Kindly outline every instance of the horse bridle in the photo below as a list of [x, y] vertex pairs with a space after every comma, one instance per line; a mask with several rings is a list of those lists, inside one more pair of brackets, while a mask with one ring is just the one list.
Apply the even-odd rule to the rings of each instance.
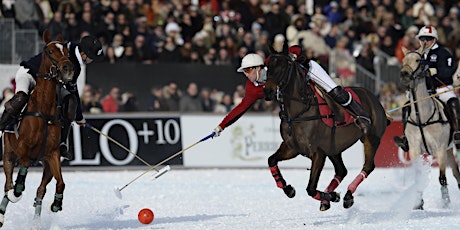
[[64, 48], [65, 44], [57, 41], [55, 41], [48, 44], [43, 47], [43, 52], [48, 59], [50, 60], [52, 65], [51, 65], [48, 73], [40, 75], [41, 74], [37, 74], [38, 77], [42, 77], [47, 80], [49, 80], [55, 78], [59, 80], [57, 81], [61, 81], [63, 80], [58, 78], [62, 72], [62, 71], [58, 66], [58, 64], [64, 59], [69, 57], [64, 55], [60, 58], [57, 60], [50, 55], [47, 51], [47, 47], [51, 44], [59, 44], [63, 46]]

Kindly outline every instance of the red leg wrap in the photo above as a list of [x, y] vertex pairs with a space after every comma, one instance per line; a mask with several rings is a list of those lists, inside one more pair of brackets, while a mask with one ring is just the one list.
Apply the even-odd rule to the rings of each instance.
[[362, 181], [368, 176], [366, 172], [362, 171], [361, 172], [358, 176], [357, 174], [356, 178], [353, 181], [348, 187], [348, 190], [352, 192], [353, 194], [357, 188]]
[[286, 183], [282, 176], [280, 171], [277, 165], [270, 167], [270, 170], [274, 179], [275, 179], [277, 186], [278, 187], [282, 189], [286, 187]]
[[331, 181], [329, 185], [325, 190], [326, 193], [329, 193], [335, 190], [342, 181], [344, 179], [338, 176], [336, 174], [333, 179]]

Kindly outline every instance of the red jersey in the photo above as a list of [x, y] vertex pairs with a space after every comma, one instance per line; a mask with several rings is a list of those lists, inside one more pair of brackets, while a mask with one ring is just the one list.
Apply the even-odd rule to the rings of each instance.
[[222, 129], [222, 130], [229, 126], [239, 119], [258, 99], [260, 99], [264, 98], [263, 87], [263, 85], [257, 85], [259, 86], [254, 85], [254, 83], [248, 80], [246, 83], [245, 90], [245, 94], [240, 104], [239, 104], [230, 111], [222, 121], [219, 125]]

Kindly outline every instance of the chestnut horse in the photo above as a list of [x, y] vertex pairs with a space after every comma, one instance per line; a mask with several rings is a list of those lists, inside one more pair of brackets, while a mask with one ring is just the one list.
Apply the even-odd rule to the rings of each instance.
[[[25, 188], [26, 175], [31, 164], [40, 161], [43, 166], [43, 171], [42, 180], [37, 190], [34, 206], [35, 208], [35, 214], [34, 219], [39, 219], [41, 213], [42, 201], [46, 191], [46, 187], [53, 177], [56, 179], [56, 189], [54, 197], [54, 201], [51, 206], [51, 211], [56, 212], [62, 210], [62, 206], [63, 194], [65, 185], [62, 177], [59, 147], [61, 126], [60, 117], [57, 100], [57, 94], [64, 83], [69, 82], [72, 78], [74, 74], [74, 68], [72, 62], [68, 59], [69, 51], [67, 47], [63, 42], [62, 36], [58, 36], [57, 41], [51, 41], [49, 32], [46, 30], [43, 35], [43, 40], [46, 45], [43, 48], [41, 64], [36, 79], [36, 85], [31, 94], [18, 129], [18, 133], [6, 132], [4, 134], [3, 166], [6, 178], [4, 189], [5, 194], [0, 205], [0, 227], [4, 222], [4, 216], [8, 202], [14, 203], [19, 201]], [[14, 186], [13, 183], [13, 175], [14, 167], [19, 164], [19, 170]]]
[[[452, 140], [452, 130], [448, 120], [449, 113], [444, 113], [442, 102], [436, 98], [422, 99], [430, 97], [426, 84], [425, 65], [422, 64], [422, 48], [415, 51], [410, 51], [403, 48], [404, 55], [400, 76], [401, 84], [407, 88], [409, 92], [410, 108], [410, 114], [404, 132], [407, 138], [410, 147], [409, 151], [411, 162], [416, 163], [426, 160], [421, 158], [425, 152], [437, 158], [439, 169], [439, 180], [441, 187], [441, 191], [442, 203], [444, 207], [448, 207], [450, 200], [449, 192], [447, 186], [446, 171], [446, 167], [450, 166], [460, 188], [460, 174], [459, 167], [453, 155], [453, 148], [448, 146]], [[416, 200], [414, 205], [414, 209], [423, 209], [424, 202], [422, 196], [423, 190], [422, 186], [416, 186], [417, 192], [414, 196]], [[422, 184], [427, 182], [419, 180], [428, 180], [428, 176], [424, 178], [420, 167], [414, 167], [417, 176], [414, 184]], [[421, 164], [413, 164], [418, 166]]]
[[[311, 171], [307, 189], [307, 194], [321, 202], [320, 211], [330, 209], [330, 201], [336, 202], [340, 201], [340, 195], [334, 191], [347, 174], [347, 170], [342, 160], [342, 152], [359, 140], [364, 144], [364, 164], [362, 170], [348, 187], [343, 203], [344, 208], [350, 208], [354, 203], [353, 194], [359, 185], [375, 168], [374, 158], [382, 137], [389, 122], [384, 109], [375, 95], [367, 89], [356, 87], [351, 87], [370, 116], [372, 123], [367, 135], [363, 134], [353, 122], [339, 126], [336, 121], [332, 127], [325, 124], [322, 120], [324, 116], [320, 113], [318, 97], [312, 88], [313, 82], [308, 80], [305, 72], [305, 68], [295, 61], [288, 55], [285, 47], [282, 53], [271, 54], [268, 66], [267, 79], [264, 90], [266, 100], [276, 99], [281, 107], [280, 115], [281, 121], [280, 130], [283, 141], [277, 151], [269, 157], [268, 162], [270, 169], [278, 187], [284, 190], [285, 194], [290, 198], [296, 195], [293, 187], [287, 184], [278, 167], [278, 162], [294, 158], [300, 154], [311, 159]], [[317, 190], [318, 181], [325, 163], [326, 157], [330, 159], [335, 169], [335, 175], [324, 192]], [[336, 114], [328, 114], [332, 117], [344, 117], [344, 112], [341, 106], [333, 102]], [[329, 97], [325, 92], [323, 97]]]

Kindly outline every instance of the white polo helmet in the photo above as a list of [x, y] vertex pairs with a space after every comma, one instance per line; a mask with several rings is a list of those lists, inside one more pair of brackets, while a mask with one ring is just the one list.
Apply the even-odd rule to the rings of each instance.
[[417, 39], [419, 39], [419, 37], [425, 36], [432, 37], [436, 39], [438, 39], [438, 34], [436, 28], [433, 26], [425, 26], [420, 29], [418, 34], [416, 36]]
[[242, 59], [241, 64], [241, 68], [240, 66], [237, 70], [237, 72], [243, 72], [244, 69], [251, 67], [255, 67], [264, 65], [264, 63], [263, 59], [260, 55], [253, 53], [249, 53], [251, 54], [248, 54]]

